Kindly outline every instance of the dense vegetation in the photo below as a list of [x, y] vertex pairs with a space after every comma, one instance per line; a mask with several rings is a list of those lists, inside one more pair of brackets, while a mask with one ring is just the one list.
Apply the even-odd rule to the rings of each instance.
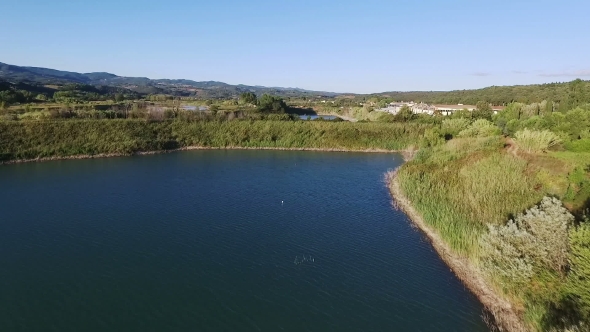
[[[412, 101], [439, 104], [467, 104], [474, 105], [480, 101], [488, 102], [494, 105], [506, 105], [512, 102], [528, 103], [539, 102], [543, 100], [559, 102], [563, 104], [563, 109], [566, 110], [571, 107], [571, 103], [581, 102], [590, 103], [590, 81], [583, 81], [579, 79], [569, 83], [554, 83], [533, 85], [513, 86], [495, 86], [474, 90], [460, 90], [444, 92], [390, 92], [377, 95], [383, 97], [388, 97], [393, 100]], [[571, 90], [573, 82], [575, 89]]]
[[188, 146], [211, 147], [290, 148], [304, 148], [360, 150], [371, 149], [397, 150], [402, 149], [420, 139], [428, 125], [416, 124], [409, 125], [376, 123], [352, 123], [323, 121], [184, 121], [107, 120], [61, 120], [56, 121], [20, 121], [0, 122], [0, 159], [5, 160], [104, 154], [130, 154], [143, 151], [174, 149]]
[[438, 232], [457, 254], [469, 259], [499, 292], [511, 300], [532, 330], [545, 331], [569, 329], [587, 331], [590, 319], [590, 238], [587, 212], [590, 207], [590, 106], [582, 104], [572, 110], [561, 112], [544, 102], [527, 105], [515, 103], [493, 117], [493, 121], [458, 117], [446, 118], [425, 133], [429, 146], [420, 150], [413, 160], [404, 165], [398, 172], [398, 180], [403, 191], [428, 224]]

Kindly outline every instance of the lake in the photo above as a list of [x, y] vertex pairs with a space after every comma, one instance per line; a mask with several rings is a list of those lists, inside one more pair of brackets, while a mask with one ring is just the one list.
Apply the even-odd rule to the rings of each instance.
[[299, 118], [303, 120], [315, 120], [319, 118], [326, 120], [333, 120], [337, 118], [336, 116], [330, 115], [300, 115]]
[[411, 225], [404, 214], [394, 210], [382, 174], [402, 163], [400, 155], [389, 154], [337, 153], [280, 151], [192, 151], [146, 156], [83, 160], [72, 160], [0, 166], [0, 308], [1, 331], [471, 331], [488, 331], [481, 318], [482, 307], [438, 257], [425, 237]]

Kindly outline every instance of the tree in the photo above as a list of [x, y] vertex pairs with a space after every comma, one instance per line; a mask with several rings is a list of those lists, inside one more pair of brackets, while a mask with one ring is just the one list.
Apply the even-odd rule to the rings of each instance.
[[395, 120], [401, 122], [405, 122], [409, 121], [413, 119], [415, 115], [414, 114], [410, 107], [406, 105], [404, 105], [398, 112], [395, 116]]
[[548, 100], [546, 103], [544, 113], [544, 115], [548, 115], [552, 113], [553, 111], [553, 102], [552, 100]]
[[585, 83], [579, 78], [569, 83], [569, 109], [572, 109], [578, 106], [580, 106], [586, 103], [585, 90]]
[[279, 97], [265, 94], [258, 99], [258, 108], [261, 112], [272, 113], [283, 113], [287, 111], [287, 106], [283, 100]]
[[240, 95], [240, 102], [245, 104], [249, 104], [256, 105], [257, 101], [257, 97], [254, 93], [250, 92], [245, 92]]
[[125, 96], [121, 93], [117, 93], [116, 95], [115, 93], [115, 100], [116, 102], [120, 102], [125, 100]]
[[474, 119], [482, 119], [491, 120], [492, 118], [493, 111], [489, 103], [488, 103], [484, 101], [478, 101], [476, 105], [476, 109], [474, 110], [472, 114]]

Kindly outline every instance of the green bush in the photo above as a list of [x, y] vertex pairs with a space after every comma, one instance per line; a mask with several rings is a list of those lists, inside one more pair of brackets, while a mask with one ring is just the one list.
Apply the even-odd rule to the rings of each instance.
[[590, 138], [582, 138], [584, 139], [576, 140], [564, 143], [564, 147], [568, 150], [574, 152], [590, 152]]
[[498, 135], [500, 134], [500, 129], [495, 125], [491, 122], [485, 119], [479, 119], [474, 122], [467, 128], [461, 131], [458, 136], [461, 137], [484, 137]]
[[470, 124], [470, 121], [464, 118], [457, 118], [453, 119], [446, 119], [442, 121], [441, 127], [441, 131], [444, 136], [449, 135], [452, 137], [456, 136], [462, 131], [468, 128]]
[[439, 145], [444, 144], [445, 141], [444, 136], [439, 133], [438, 130], [433, 129], [429, 129], [425, 131], [424, 136], [421, 143], [421, 146], [426, 147], [430, 147]]

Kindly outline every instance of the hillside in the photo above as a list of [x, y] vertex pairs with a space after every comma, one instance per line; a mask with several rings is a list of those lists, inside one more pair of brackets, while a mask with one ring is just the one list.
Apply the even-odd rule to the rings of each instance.
[[[429, 91], [387, 92], [376, 94], [376, 96], [385, 97], [400, 101], [409, 101], [422, 102], [436, 104], [460, 104], [473, 105], [480, 101], [485, 101], [495, 105], [505, 105], [512, 102], [519, 102], [528, 104], [545, 100], [559, 102], [565, 101], [569, 98], [575, 98], [572, 94], [582, 95], [586, 102], [590, 102], [590, 81], [576, 80], [572, 82], [539, 84], [508, 86], [495, 86], [472, 90], [438, 91]], [[572, 91], [572, 83], [578, 83], [574, 84], [577, 91]]]
[[46, 93], [49, 99], [52, 93], [47, 88], [56, 91], [70, 90], [74, 87], [93, 92], [102, 97], [97, 99], [112, 98], [114, 93], [119, 93], [130, 99], [151, 94], [164, 94], [205, 99], [221, 99], [234, 98], [245, 92], [252, 92], [258, 95], [265, 94], [277, 95], [286, 98], [302, 98], [307, 99], [313, 97], [327, 98], [340, 97], [338, 105], [347, 99], [354, 105], [367, 100], [378, 102], [380, 100], [422, 102], [436, 104], [459, 104], [474, 105], [483, 100], [494, 105], [506, 105], [512, 102], [519, 102], [527, 104], [547, 100], [560, 104], [566, 110], [570, 109], [571, 104], [590, 102], [590, 81], [575, 80], [571, 82], [524, 85], [516, 86], [494, 86], [481, 89], [446, 91], [397, 91], [372, 94], [346, 94], [290, 88], [254, 86], [240, 84], [234, 85], [216, 81], [196, 81], [184, 79], [152, 79], [144, 77], [125, 77], [106, 72], [80, 73], [44, 68], [19, 66], [0, 63], [0, 82], [5, 81], [3, 89], [0, 83], [0, 92], [6, 90], [7, 83], [15, 90], [25, 90], [35, 94]]
[[14, 84], [21, 83], [26, 83], [30, 85], [58, 85], [79, 84], [97, 86], [108, 86], [121, 88], [141, 94], [170, 94], [182, 96], [193, 96], [203, 98], [228, 98], [235, 97], [244, 92], [252, 92], [258, 94], [271, 94], [287, 97], [320, 96], [330, 97], [338, 95], [336, 93], [313, 91], [295, 88], [268, 87], [241, 85], [235, 85], [214, 81], [197, 81], [182, 79], [151, 79], [144, 77], [124, 77], [105, 72], [79, 73], [46, 68], [17, 66], [0, 62], [0, 79]]

